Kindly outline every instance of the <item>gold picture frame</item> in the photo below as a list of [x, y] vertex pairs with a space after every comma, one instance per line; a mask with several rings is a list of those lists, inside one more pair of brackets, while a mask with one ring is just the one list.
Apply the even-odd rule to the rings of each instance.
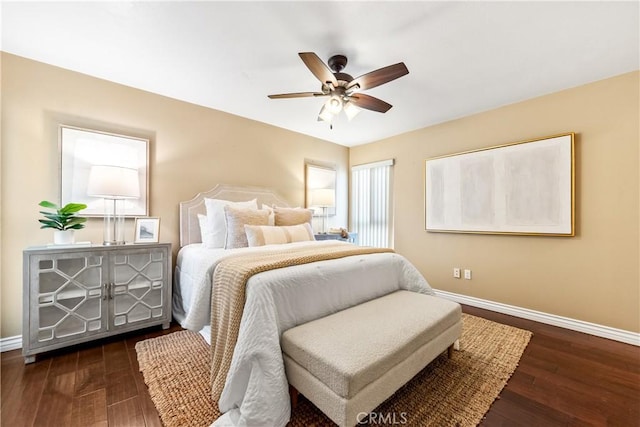
[[425, 160], [424, 173], [424, 212], [425, 230], [431, 232], [563, 236], [575, 236], [575, 184], [574, 133], [563, 134], [436, 157]]

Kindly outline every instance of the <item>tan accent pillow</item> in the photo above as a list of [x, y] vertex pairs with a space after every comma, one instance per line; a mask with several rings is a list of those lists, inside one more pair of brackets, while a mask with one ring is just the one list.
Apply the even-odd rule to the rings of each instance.
[[258, 210], [238, 208], [231, 206], [224, 206], [224, 210], [226, 223], [226, 234], [225, 249], [231, 249], [235, 248], [248, 247], [248, 242], [244, 227], [246, 225], [267, 225], [269, 214], [266, 210]]
[[208, 225], [203, 229], [201, 226], [202, 240], [203, 246], [209, 248], [225, 248], [226, 232], [224, 206], [232, 206], [238, 208], [243, 208], [258, 209], [256, 199], [243, 202], [232, 202], [227, 200], [206, 198], [204, 199]]
[[312, 220], [313, 211], [311, 209], [293, 208], [286, 208], [274, 207], [275, 222], [274, 220], [275, 226], [289, 226], [307, 223], [311, 224]]
[[271, 206], [264, 204], [262, 204], [262, 208], [263, 210], [267, 210], [269, 213], [269, 220], [268, 225], [273, 226], [275, 225], [275, 219], [274, 208]]
[[281, 244], [304, 241], [311, 241], [315, 240], [312, 227], [307, 223], [291, 226], [264, 226], [244, 225], [249, 247], [277, 244]]

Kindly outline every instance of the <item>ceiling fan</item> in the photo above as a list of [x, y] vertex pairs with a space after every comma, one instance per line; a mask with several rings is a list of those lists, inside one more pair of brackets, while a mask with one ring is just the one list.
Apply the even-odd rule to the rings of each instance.
[[329, 58], [327, 67], [314, 52], [303, 52], [298, 54], [304, 63], [322, 84], [319, 92], [303, 92], [268, 95], [272, 99], [311, 97], [330, 97], [321, 108], [317, 121], [331, 122], [334, 116], [344, 110], [349, 120], [357, 115], [360, 109], [364, 109], [384, 113], [391, 109], [392, 105], [375, 97], [361, 93], [359, 91], [374, 88], [410, 73], [403, 62], [378, 69], [355, 78], [348, 74], [342, 72], [347, 63], [347, 57], [343, 55], [335, 55]]

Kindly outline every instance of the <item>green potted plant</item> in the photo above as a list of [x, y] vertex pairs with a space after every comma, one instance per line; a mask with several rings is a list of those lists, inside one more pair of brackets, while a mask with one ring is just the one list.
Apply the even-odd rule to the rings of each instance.
[[54, 229], [54, 244], [70, 244], [74, 243], [74, 231], [85, 227], [86, 218], [76, 216], [76, 213], [87, 208], [87, 204], [73, 203], [69, 203], [62, 208], [53, 203], [48, 201], [41, 201], [38, 205], [44, 208], [51, 209], [54, 211], [39, 211], [46, 219], [38, 219], [41, 224], [41, 229], [50, 228]]

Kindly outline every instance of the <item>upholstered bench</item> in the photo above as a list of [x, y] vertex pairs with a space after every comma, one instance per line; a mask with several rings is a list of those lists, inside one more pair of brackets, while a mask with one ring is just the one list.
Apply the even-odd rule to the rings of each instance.
[[462, 330], [461, 311], [459, 304], [440, 298], [408, 291], [397, 291], [384, 296], [287, 330], [282, 336], [281, 342], [287, 378], [292, 388], [292, 402], [296, 400], [297, 392], [301, 393], [340, 426], [354, 426], [445, 350], [449, 349], [450, 357], [453, 344], [459, 339]]

